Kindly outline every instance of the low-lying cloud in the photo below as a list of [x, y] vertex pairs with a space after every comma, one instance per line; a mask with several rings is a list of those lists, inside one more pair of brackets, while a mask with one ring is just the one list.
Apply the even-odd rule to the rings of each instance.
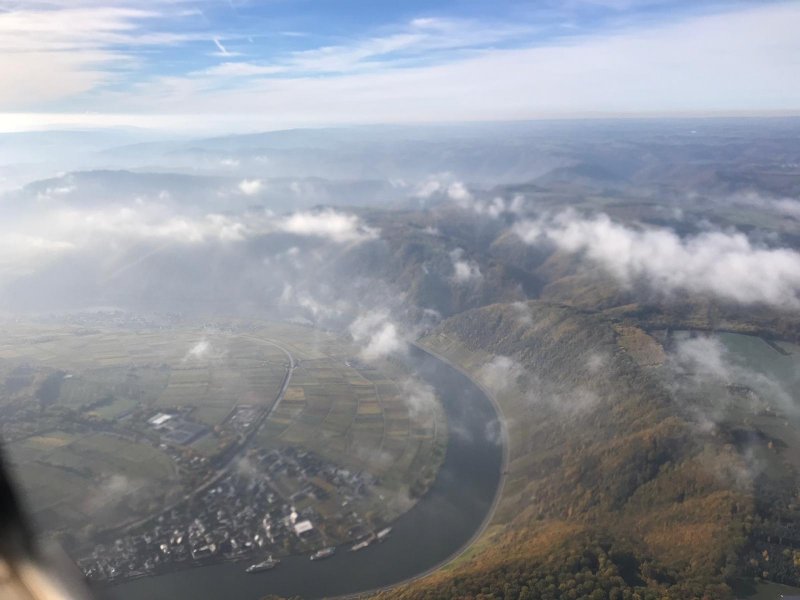
[[481, 367], [477, 374], [478, 380], [494, 395], [502, 394], [515, 386], [520, 377], [525, 373], [524, 367], [511, 357], [499, 355]]
[[782, 216], [789, 217], [796, 220], [800, 220], [800, 201], [791, 198], [783, 197], [772, 197], [754, 192], [747, 192], [733, 195], [725, 198], [721, 201], [728, 205], [732, 204], [751, 208], [755, 208], [773, 213]]
[[263, 182], [258, 179], [244, 179], [239, 183], [238, 188], [241, 193], [247, 196], [253, 196], [257, 194], [262, 191], [263, 187]]
[[[736, 401], [739, 405], [743, 402], [752, 413], [756, 413], [770, 405], [788, 413], [797, 414], [797, 408], [791, 394], [776, 379], [752, 368], [729, 351], [719, 338], [708, 336], [692, 337], [688, 334], [678, 334], [667, 364], [674, 375], [673, 386], [677, 396], [694, 416], [703, 429], [709, 429], [727, 417], [734, 401], [728, 393], [723, 391], [730, 386], [743, 386], [752, 390], [752, 394], [739, 394]], [[702, 400], [697, 403], [693, 399]]]
[[479, 216], [495, 219], [505, 215], [519, 216], [525, 212], [525, 197], [518, 193], [509, 199], [499, 196], [495, 196], [489, 199], [484, 199], [476, 198], [470, 194], [462, 196], [450, 196], [460, 208], [470, 211]]
[[455, 181], [447, 187], [447, 196], [451, 199], [457, 201], [464, 202], [472, 200], [473, 196], [465, 184], [459, 181]]
[[525, 302], [517, 301], [510, 304], [510, 306], [517, 321], [521, 326], [526, 327], [531, 326], [534, 322], [531, 308]]
[[435, 392], [432, 386], [424, 382], [414, 379], [409, 378], [403, 383], [402, 390], [403, 398], [409, 410], [409, 414], [411, 418], [418, 418], [422, 417], [427, 418], [435, 411], [437, 404]]
[[360, 316], [350, 325], [349, 330], [353, 340], [361, 347], [360, 357], [367, 361], [374, 361], [385, 357], [391, 354], [404, 351], [407, 345], [401, 338], [397, 325], [390, 320], [388, 311], [374, 310]]
[[191, 346], [183, 358], [183, 363], [201, 362], [205, 363], [209, 362], [220, 363], [226, 359], [227, 351], [225, 347], [220, 347], [219, 344], [212, 343], [209, 339], [203, 338]]
[[118, 506], [121, 502], [129, 498], [138, 490], [139, 486], [133, 482], [127, 477], [121, 474], [112, 474], [99, 482], [97, 486], [93, 491], [91, 496], [87, 500], [87, 508], [93, 512], [103, 512], [112, 510]]
[[326, 289], [326, 285], [321, 287], [326, 291], [324, 302], [305, 289], [299, 289], [294, 285], [284, 282], [284, 288], [279, 300], [281, 306], [285, 308], [299, 307], [307, 311], [309, 316], [313, 318], [313, 322], [323, 322], [334, 321], [346, 314], [353, 312], [357, 308], [345, 298], [338, 297], [332, 290]]
[[185, 359], [193, 359], [202, 360], [209, 357], [212, 351], [212, 347], [209, 341], [204, 339], [198, 342], [190, 348], [186, 355]]
[[[267, 210], [254, 211], [239, 215], [186, 211], [176, 212], [174, 206], [158, 201], [139, 199], [127, 206], [77, 208], [63, 204], [32, 205], [20, 214], [8, 215], [0, 225], [0, 281], [32, 272], [69, 254], [89, 251], [99, 262], [120, 255], [141, 243], [162, 248], [169, 245], [228, 244], [243, 242], [261, 235], [282, 232], [338, 244], [357, 244], [378, 237], [380, 231], [367, 225], [356, 215], [331, 209], [278, 216]], [[248, 193], [253, 192], [255, 186], [250, 185]]]
[[320, 211], [310, 211], [294, 213], [278, 221], [278, 229], [293, 234], [325, 238], [337, 243], [344, 243], [359, 242], [374, 239], [378, 236], [378, 230], [364, 224], [358, 216], [328, 209]]
[[479, 266], [476, 262], [464, 258], [464, 251], [460, 247], [450, 252], [450, 257], [452, 262], [453, 272], [452, 278], [457, 283], [466, 283], [479, 281], [483, 278]]
[[546, 379], [541, 377], [527, 369], [519, 361], [512, 357], [500, 355], [494, 357], [480, 368], [476, 376], [481, 384], [493, 395], [498, 396], [509, 393], [518, 396], [530, 406], [546, 408], [560, 414], [574, 416], [590, 410], [598, 404], [600, 397], [592, 390], [580, 385], [571, 386], [567, 389], [562, 389]]
[[526, 244], [550, 243], [563, 250], [583, 254], [590, 260], [601, 265], [624, 285], [630, 285], [638, 280], [644, 280], [655, 290], [667, 294], [680, 290], [696, 293], [715, 295], [723, 299], [745, 304], [760, 303], [787, 308], [800, 308], [800, 253], [786, 248], [772, 248], [754, 243], [742, 233], [714, 231], [683, 238], [669, 228], [635, 228], [613, 222], [606, 214], [588, 218], [568, 211], [554, 217], [523, 221], [514, 226], [514, 231]]

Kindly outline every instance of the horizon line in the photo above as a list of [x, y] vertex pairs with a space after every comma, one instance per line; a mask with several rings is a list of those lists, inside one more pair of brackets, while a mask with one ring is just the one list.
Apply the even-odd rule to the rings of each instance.
[[[259, 118], [254, 115], [224, 115], [216, 113], [150, 114], [118, 113], [74, 113], [0, 112], [0, 134], [71, 131], [135, 130], [144, 132], [185, 134], [204, 133], [219, 135], [239, 135], [297, 130], [339, 129], [370, 127], [463, 126], [487, 124], [506, 124], [540, 122], [562, 122], [660, 120], [783, 119], [800, 118], [800, 110], [743, 110], [638, 111], [634, 112], [587, 111], [564, 113], [546, 113], [516, 117], [500, 117], [492, 119], [408, 120], [365, 122], [354, 121], [259, 124], [252, 125]], [[203, 127], [196, 127], [198, 119], [210, 119], [216, 121]]]

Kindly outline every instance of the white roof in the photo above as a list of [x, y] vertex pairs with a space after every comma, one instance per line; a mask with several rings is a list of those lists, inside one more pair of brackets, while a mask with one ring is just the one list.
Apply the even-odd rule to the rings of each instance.
[[304, 520], [295, 524], [294, 528], [297, 535], [304, 533], [313, 529], [312, 523], [308, 520]]
[[156, 426], [160, 425], [166, 422], [172, 418], [172, 415], [160, 413], [149, 419], [149, 423]]

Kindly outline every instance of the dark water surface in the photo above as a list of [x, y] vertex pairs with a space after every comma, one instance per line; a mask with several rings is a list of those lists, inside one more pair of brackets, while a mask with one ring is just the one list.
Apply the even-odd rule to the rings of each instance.
[[490, 400], [465, 376], [447, 364], [417, 349], [413, 349], [409, 361], [419, 377], [433, 386], [441, 399], [447, 416], [449, 436], [446, 456], [436, 480], [428, 493], [409, 511], [392, 524], [393, 530], [387, 541], [354, 553], [349, 552], [349, 544], [343, 547], [330, 559], [312, 562], [305, 556], [286, 557], [275, 570], [247, 575], [243, 569], [255, 559], [239, 563], [226, 563], [187, 569], [119, 584], [104, 591], [103, 598], [111, 600], [257, 600], [268, 594], [316, 598], [354, 593], [392, 584], [426, 571], [450, 556], [468, 542], [487, 517], [500, 482], [503, 450], [496, 434], [499, 430], [498, 417]]

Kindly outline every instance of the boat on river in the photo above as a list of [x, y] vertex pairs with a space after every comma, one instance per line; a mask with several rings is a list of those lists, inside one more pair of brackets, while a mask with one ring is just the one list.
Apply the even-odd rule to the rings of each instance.
[[310, 556], [310, 560], [314, 561], [324, 559], [333, 556], [336, 550], [336, 547], [326, 547], [316, 552]]
[[368, 536], [362, 539], [353, 545], [350, 549], [351, 552], [355, 552], [364, 549], [373, 543], [377, 539], [376, 535], [373, 533]]
[[267, 559], [261, 562], [253, 564], [245, 569], [245, 573], [255, 573], [275, 568], [281, 561], [270, 556]]

